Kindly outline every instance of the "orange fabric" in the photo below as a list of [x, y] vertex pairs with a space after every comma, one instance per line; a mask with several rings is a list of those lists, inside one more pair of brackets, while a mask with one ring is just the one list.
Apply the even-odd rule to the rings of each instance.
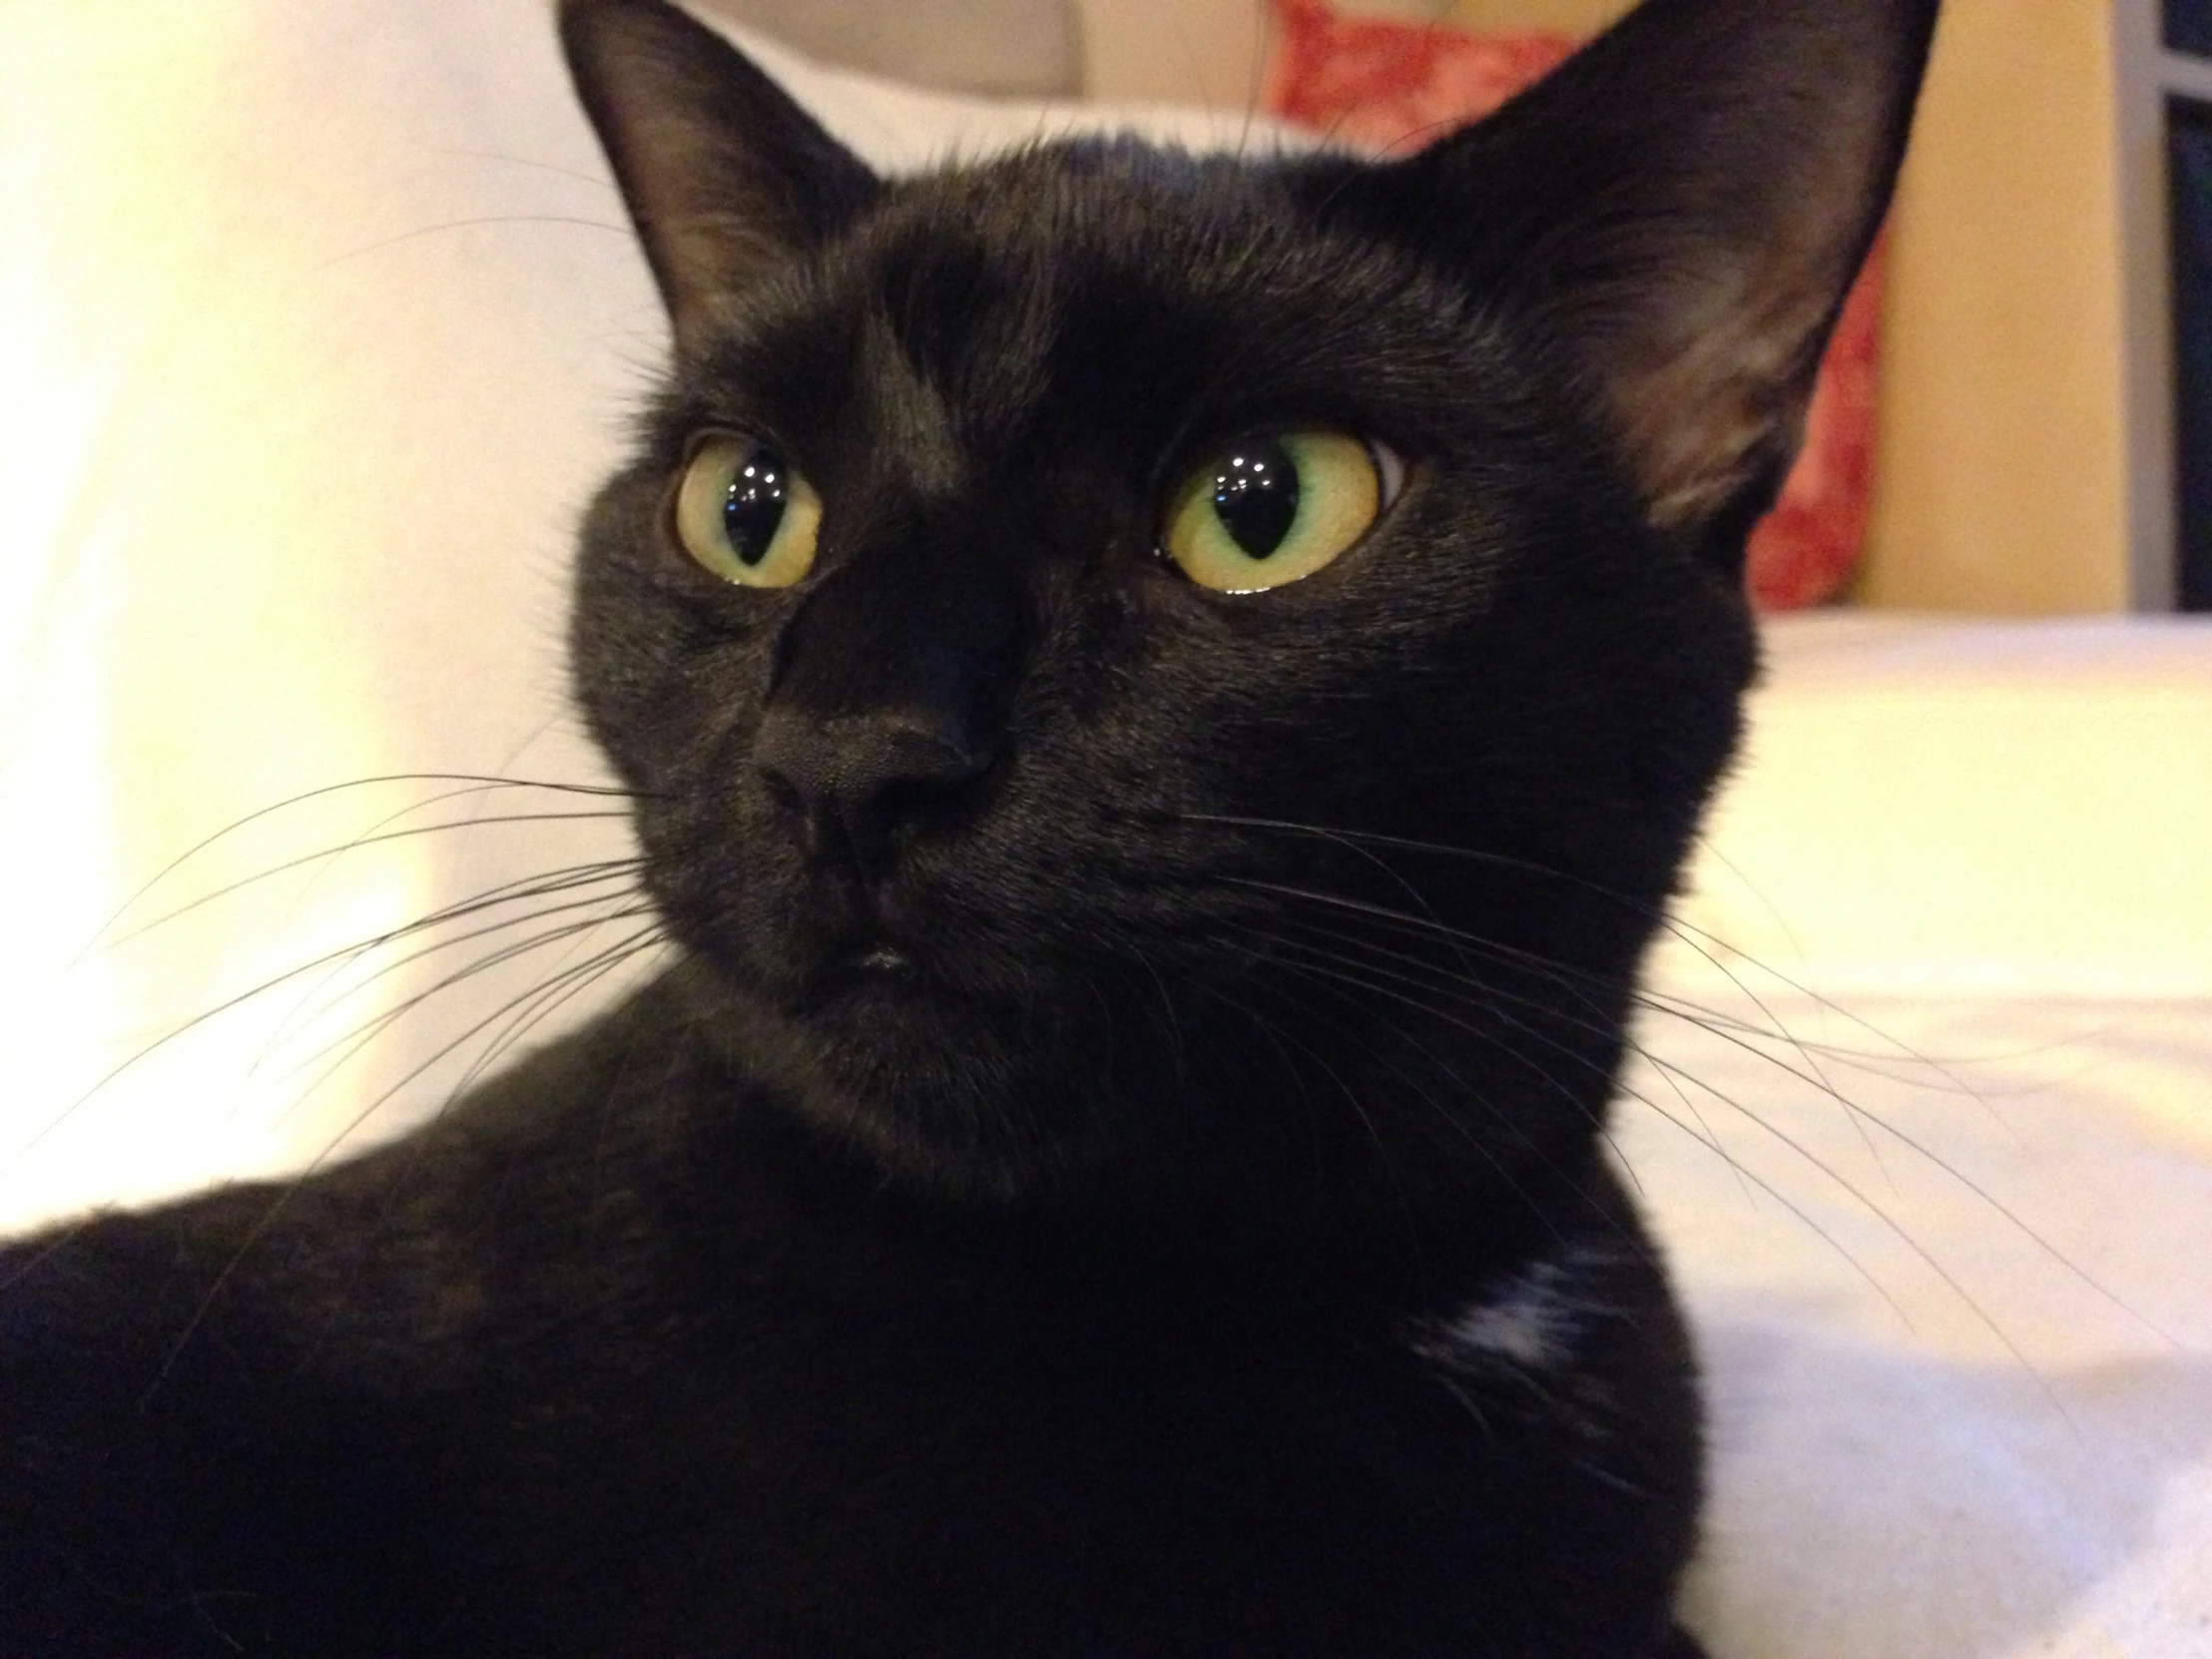
[[[1270, 109], [1288, 119], [1377, 153], [1403, 153], [1492, 110], [1570, 56], [1577, 42], [1559, 34], [1532, 32], [1490, 34], [1384, 19], [1339, 17], [1324, 0], [1274, 0], [1276, 30], [1266, 93]], [[1804, 607], [1835, 597], [1850, 583], [1864, 544], [1873, 487], [1883, 249], [1879, 240], [1848, 299], [1821, 369], [1810, 408], [1804, 447], [1774, 510], [1753, 529], [1745, 579], [1754, 604], [1768, 611]]]

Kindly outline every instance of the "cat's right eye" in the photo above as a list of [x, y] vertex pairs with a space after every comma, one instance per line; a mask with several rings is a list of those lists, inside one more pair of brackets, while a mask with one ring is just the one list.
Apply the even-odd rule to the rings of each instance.
[[690, 456], [677, 492], [674, 517], [678, 539], [691, 558], [713, 575], [742, 586], [770, 588], [791, 586], [806, 576], [814, 563], [822, 504], [812, 485], [779, 452], [752, 438], [718, 434], [700, 443]]

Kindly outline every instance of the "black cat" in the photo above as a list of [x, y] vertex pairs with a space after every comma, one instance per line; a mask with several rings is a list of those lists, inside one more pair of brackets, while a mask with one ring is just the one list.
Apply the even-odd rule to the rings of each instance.
[[1600, 1147], [1635, 971], [1736, 728], [1755, 650], [1739, 580], [1744, 539], [1792, 456], [1819, 351], [1890, 192], [1935, 16], [1935, 0], [1654, 0], [1500, 115], [1389, 166], [1325, 155], [1250, 163], [1080, 140], [914, 181], [878, 181], [720, 39], [654, 0], [568, 0], [563, 39], [675, 321], [675, 361], [637, 450], [588, 515], [573, 630], [577, 696], [634, 799], [648, 887], [679, 961], [615, 1012], [473, 1092], [418, 1137], [296, 1185], [242, 1187], [17, 1243], [0, 1265], [0, 1650], [9, 1655], [1367, 1655], [1634, 1659], [1694, 1653], [1669, 1607], [1697, 1529], [1701, 1453], [1691, 1358], [1657, 1258]]

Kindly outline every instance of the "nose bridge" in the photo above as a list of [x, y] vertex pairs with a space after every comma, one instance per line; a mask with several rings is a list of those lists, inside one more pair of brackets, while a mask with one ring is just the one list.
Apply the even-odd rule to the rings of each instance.
[[754, 764], [774, 795], [802, 811], [807, 844], [819, 857], [840, 848], [869, 872], [881, 872], [904, 833], [934, 820], [996, 759], [1006, 704], [1023, 649], [1024, 609], [1014, 568], [972, 541], [943, 531], [932, 537], [916, 527], [907, 534], [880, 539], [822, 578], [785, 626], [756, 747]]
[[817, 721], [846, 723], [857, 717], [895, 716], [926, 726], [944, 725], [978, 733], [995, 725], [1022, 646], [1023, 608], [1013, 572], [954, 530], [930, 534], [918, 527], [863, 552], [824, 578], [787, 623], [778, 647], [768, 704]]

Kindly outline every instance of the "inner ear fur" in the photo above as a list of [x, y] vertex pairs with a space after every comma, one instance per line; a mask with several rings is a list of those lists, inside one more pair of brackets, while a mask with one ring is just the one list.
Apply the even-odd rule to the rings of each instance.
[[1821, 353], [1887, 208], [1907, 138], [1937, 10], [1936, 0], [1651, 0], [1496, 115], [1386, 169], [1376, 183], [1402, 224], [1426, 217], [1418, 238], [1566, 350], [1612, 429], [1658, 528], [1741, 561], [1743, 533], [1772, 500], [1797, 449]]
[[821, 245], [874, 198], [881, 186], [873, 174], [758, 68], [720, 36], [661, 0], [561, 0], [559, 19], [563, 47], [579, 97], [609, 158], [681, 344], [707, 331], [732, 299], [768, 271]]

